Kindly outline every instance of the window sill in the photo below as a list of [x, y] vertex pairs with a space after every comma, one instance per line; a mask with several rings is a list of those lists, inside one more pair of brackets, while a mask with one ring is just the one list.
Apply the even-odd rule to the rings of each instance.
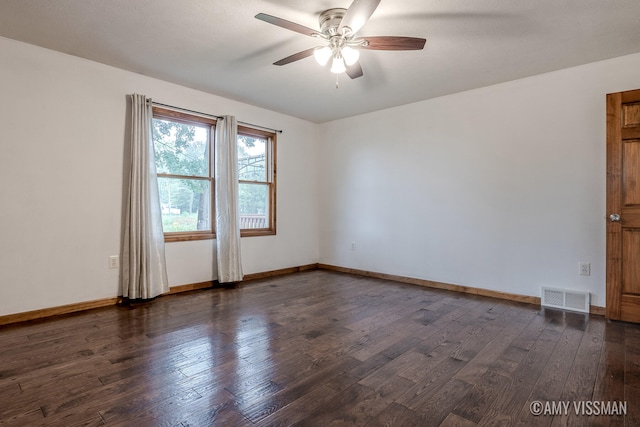
[[276, 235], [276, 234], [275, 230], [271, 229], [244, 229], [246, 230], [241, 230], [241, 237], [252, 237], [261, 236]]
[[[192, 241], [205, 240], [215, 239], [216, 235], [212, 233], [192, 234], [181, 234], [165, 234], [164, 239], [165, 243], [176, 242]], [[267, 236], [272, 235], [276, 235], [275, 230], [267, 229], [254, 229], [252, 230], [241, 230], [241, 238], [248, 237]]]
[[200, 233], [196, 234], [188, 233], [183, 234], [175, 233], [169, 234], [164, 234], [164, 242], [172, 242], [193, 241], [202, 240], [215, 239], [215, 233]]

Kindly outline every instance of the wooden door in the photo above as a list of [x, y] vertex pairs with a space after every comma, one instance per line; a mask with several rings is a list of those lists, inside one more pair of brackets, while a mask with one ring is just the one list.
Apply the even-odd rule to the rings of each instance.
[[607, 94], [607, 211], [606, 215], [607, 225], [606, 272], [607, 290], [606, 317], [613, 319], [640, 323], [640, 90]]

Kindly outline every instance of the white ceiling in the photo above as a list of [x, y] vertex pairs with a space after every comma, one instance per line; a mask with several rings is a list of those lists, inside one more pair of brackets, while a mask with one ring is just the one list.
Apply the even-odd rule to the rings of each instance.
[[334, 7], [349, 8], [351, 0], [31, 0], [0, 0], [0, 35], [140, 73], [319, 123], [479, 87], [623, 55], [640, 52], [640, 0], [383, 0], [359, 35], [396, 35], [428, 38], [423, 51], [362, 51], [360, 62], [364, 71], [364, 77], [353, 80], [341, 74], [339, 90], [335, 86], [335, 76], [309, 58], [280, 67], [271, 64], [289, 55], [318, 45], [318, 40], [254, 19], [257, 13], [262, 12], [317, 29], [319, 12]]

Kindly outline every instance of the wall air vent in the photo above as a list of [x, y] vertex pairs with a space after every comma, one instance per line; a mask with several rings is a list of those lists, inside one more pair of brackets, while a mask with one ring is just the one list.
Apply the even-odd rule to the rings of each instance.
[[542, 292], [541, 305], [547, 307], [576, 311], [585, 313], [589, 313], [590, 303], [590, 294], [587, 292], [577, 291], [562, 289], [542, 287]]

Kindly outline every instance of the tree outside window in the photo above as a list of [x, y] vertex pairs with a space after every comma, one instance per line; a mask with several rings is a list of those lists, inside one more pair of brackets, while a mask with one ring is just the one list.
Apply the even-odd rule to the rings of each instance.
[[214, 225], [212, 219], [212, 206], [213, 176], [211, 156], [211, 144], [215, 121], [210, 119], [175, 112], [154, 107], [153, 136], [158, 182], [165, 240], [190, 240], [214, 237]]
[[[214, 190], [213, 149], [216, 120], [155, 107], [152, 129], [165, 241], [177, 241], [215, 238]], [[251, 236], [275, 234], [275, 133], [239, 125], [237, 141], [239, 192], [239, 207], [241, 236]]]
[[239, 204], [241, 234], [245, 236], [254, 235], [275, 234], [275, 134], [241, 126], [238, 130], [237, 144], [238, 154]]

